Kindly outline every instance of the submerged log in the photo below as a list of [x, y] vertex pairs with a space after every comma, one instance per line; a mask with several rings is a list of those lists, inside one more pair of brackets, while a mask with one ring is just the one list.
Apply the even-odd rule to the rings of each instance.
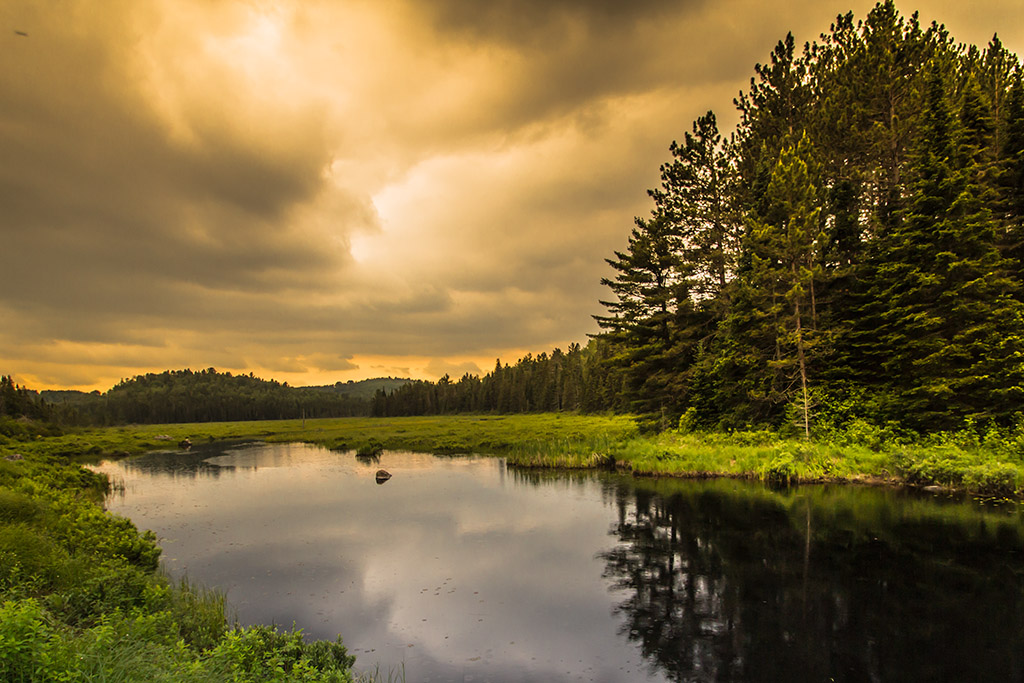
[[390, 479], [392, 475], [384, 469], [381, 469], [376, 472], [375, 477], [377, 484], [382, 484]]

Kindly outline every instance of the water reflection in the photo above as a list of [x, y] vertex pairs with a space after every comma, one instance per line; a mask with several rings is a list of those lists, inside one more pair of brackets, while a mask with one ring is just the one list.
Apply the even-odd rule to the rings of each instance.
[[[663, 681], [661, 673], [648, 671], [638, 648], [618, 636], [611, 610], [613, 602], [597, 551], [609, 545], [610, 510], [598, 479], [554, 480], [536, 485], [508, 476], [502, 460], [385, 452], [377, 464], [296, 443], [234, 448], [232, 452], [209, 456], [193, 477], [173, 476], [184, 464], [158, 474], [159, 464], [105, 463], [104, 470], [125, 477], [126, 495], [109, 501], [110, 508], [157, 532], [167, 570], [223, 589], [242, 623], [297, 624], [313, 637], [333, 638], [340, 632], [363, 668], [404, 666], [408, 681]], [[376, 485], [376, 470], [384, 468], [394, 476], [384, 487]], [[207, 468], [228, 465], [217, 477]]]
[[640, 646], [645, 657], [676, 681], [876, 680], [1020, 681], [1024, 659], [1024, 541], [1018, 516], [987, 512], [967, 503], [943, 507], [892, 492], [855, 489], [806, 489], [790, 494], [758, 493], [730, 482], [687, 482], [670, 492], [619, 484], [614, 490], [618, 518], [611, 530], [619, 543], [601, 555], [614, 588], [629, 595], [614, 607], [622, 622], [620, 633]]
[[[638, 480], [610, 473], [509, 470], [497, 459], [386, 452], [375, 461], [298, 444], [235, 444], [106, 463], [101, 468], [126, 482], [122, 497], [109, 500], [109, 507], [159, 534], [167, 570], [223, 589], [242, 623], [295, 623], [315, 638], [342, 635], [363, 668], [404, 666], [408, 681], [592, 681], [1021, 680], [1024, 643], [1024, 542], [1019, 515], [955, 501], [944, 503], [884, 490], [813, 487], [781, 492], [733, 481]], [[379, 468], [394, 475], [385, 487], [375, 484]]]

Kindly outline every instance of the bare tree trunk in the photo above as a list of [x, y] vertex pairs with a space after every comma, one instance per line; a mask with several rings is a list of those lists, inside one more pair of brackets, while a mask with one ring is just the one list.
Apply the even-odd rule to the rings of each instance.
[[817, 330], [817, 322], [816, 299], [815, 294], [813, 270], [810, 282], [811, 309], [812, 317], [812, 329]]
[[[809, 402], [807, 382], [807, 374], [803, 335], [802, 330], [799, 297], [794, 299], [794, 313], [796, 329], [796, 339], [797, 351], [801, 380], [803, 400], [803, 412], [805, 432], [805, 439], [809, 439]], [[796, 276], [796, 266], [794, 262], [793, 267], [793, 271], [794, 279]]]

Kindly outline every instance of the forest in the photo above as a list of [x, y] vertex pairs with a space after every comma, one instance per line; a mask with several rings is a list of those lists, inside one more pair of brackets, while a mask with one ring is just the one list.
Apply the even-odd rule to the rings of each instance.
[[106, 392], [46, 391], [38, 392], [17, 385], [10, 376], [0, 377], [0, 418], [24, 417], [67, 425], [96, 425], [173, 423], [362, 416], [369, 411], [369, 399], [378, 390], [403, 386], [408, 380], [385, 378], [311, 387], [290, 387], [285, 383], [257, 378], [253, 374], [237, 375], [210, 368], [198, 371], [188, 369], [147, 374], [124, 380]]
[[631, 410], [713, 427], [794, 424], [807, 435], [816, 421], [860, 418], [925, 430], [955, 428], [969, 422], [1012, 423], [1024, 392], [1024, 339], [1021, 266], [1024, 207], [1024, 88], [1019, 60], [994, 37], [986, 49], [956, 44], [941, 25], [923, 26], [885, 1], [856, 24], [851, 13], [838, 18], [827, 34], [798, 50], [791, 35], [778, 43], [768, 63], [757, 65], [749, 89], [735, 100], [741, 122], [727, 137], [719, 132], [713, 111], [697, 119], [661, 169], [661, 186], [650, 191], [652, 215], [637, 219], [626, 248], [607, 261], [615, 273], [604, 281], [613, 294], [598, 320], [614, 350], [611, 361], [623, 379], [623, 395]]

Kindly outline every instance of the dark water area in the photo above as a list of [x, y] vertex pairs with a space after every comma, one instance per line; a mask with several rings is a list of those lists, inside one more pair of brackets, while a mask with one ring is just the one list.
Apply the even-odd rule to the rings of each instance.
[[[779, 491], [740, 481], [638, 480], [609, 473], [561, 473], [507, 469], [501, 459], [386, 452], [374, 462], [302, 444], [249, 444], [152, 454], [100, 465], [120, 486], [107, 507], [158, 533], [167, 572], [225, 590], [239, 622], [301, 626], [311, 638], [343, 637], [360, 670], [403, 671], [407, 681], [1024, 681], [1024, 522], [1017, 504], [994, 505], [894, 490], [848, 486], [806, 487]], [[384, 467], [393, 479], [378, 485], [373, 474]]]

